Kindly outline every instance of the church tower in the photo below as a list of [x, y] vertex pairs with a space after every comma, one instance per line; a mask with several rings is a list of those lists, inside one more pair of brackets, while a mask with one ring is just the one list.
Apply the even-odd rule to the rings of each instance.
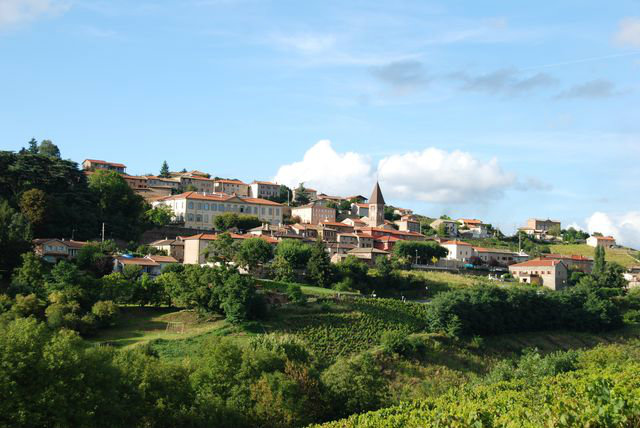
[[369, 226], [374, 227], [379, 227], [384, 225], [384, 208], [385, 202], [381, 191], [378, 182], [376, 182], [370, 198], [369, 199], [369, 205], [368, 220]]

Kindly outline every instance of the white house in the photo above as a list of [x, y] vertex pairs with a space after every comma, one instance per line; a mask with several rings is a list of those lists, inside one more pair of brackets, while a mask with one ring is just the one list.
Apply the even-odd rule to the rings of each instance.
[[587, 245], [593, 247], [597, 247], [599, 246], [607, 248], [615, 247], [616, 243], [615, 239], [611, 236], [594, 236], [596, 235], [588, 237], [586, 241]]

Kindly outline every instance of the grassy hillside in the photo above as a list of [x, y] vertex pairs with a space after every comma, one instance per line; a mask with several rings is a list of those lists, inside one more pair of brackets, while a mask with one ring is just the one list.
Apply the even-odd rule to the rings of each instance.
[[[611, 249], [607, 249], [605, 254], [606, 256], [606, 261], [619, 263], [621, 265], [625, 267], [640, 264], [640, 262], [633, 257], [637, 255], [637, 252], [623, 248], [615, 248]], [[594, 257], [594, 248], [584, 244], [559, 244], [557, 245], [551, 245], [550, 248], [553, 253], [569, 255], [579, 255], [589, 257]]]

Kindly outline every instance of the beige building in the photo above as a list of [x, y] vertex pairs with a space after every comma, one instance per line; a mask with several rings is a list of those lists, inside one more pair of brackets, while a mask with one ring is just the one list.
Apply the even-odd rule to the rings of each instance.
[[160, 275], [167, 265], [179, 263], [176, 259], [170, 256], [149, 255], [141, 258], [121, 256], [115, 258], [113, 272], [121, 272], [124, 270], [125, 266], [132, 265], [140, 267], [142, 273], [147, 273], [149, 276], [154, 277]]
[[[207, 247], [209, 243], [217, 239], [219, 235], [215, 234], [210, 234], [202, 233], [184, 238], [184, 264], [197, 264], [201, 265], [207, 262], [204, 255], [204, 251]], [[260, 238], [273, 245], [277, 244], [278, 240], [268, 236], [257, 236], [249, 234], [245, 235], [230, 233], [230, 236], [237, 241], [250, 238]]]
[[280, 185], [276, 183], [265, 181], [253, 181], [249, 186], [249, 196], [257, 198], [273, 198], [279, 196], [280, 192]]
[[252, 198], [223, 194], [204, 194], [196, 192], [186, 192], [181, 194], [165, 197], [152, 202], [153, 208], [162, 205], [168, 206], [174, 213], [173, 221], [179, 223], [183, 223], [184, 227], [205, 230], [213, 230], [213, 221], [216, 216], [225, 213], [230, 212], [257, 216], [260, 220], [274, 225], [281, 224], [283, 215], [282, 205], [274, 202], [258, 198]]
[[504, 249], [473, 247], [475, 253], [474, 256], [479, 258], [484, 263], [490, 266], [507, 266], [526, 261], [530, 257], [525, 253], [519, 253]]
[[370, 265], [375, 265], [376, 260], [380, 257], [388, 257], [390, 253], [386, 251], [371, 247], [369, 248], [355, 248], [347, 252], [347, 255], [351, 255], [357, 258], [362, 260]]
[[536, 285], [541, 285], [553, 290], [560, 290], [568, 286], [568, 269], [564, 262], [559, 260], [547, 260], [535, 259], [509, 266], [509, 272], [521, 282]]
[[544, 220], [531, 218], [532, 219], [528, 219], [526, 226], [519, 228], [519, 230], [537, 239], [542, 240], [548, 239], [552, 236], [548, 233], [555, 230], [560, 233], [561, 227], [561, 222], [548, 219]]
[[420, 223], [414, 215], [403, 215], [400, 220], [395, 221], [394, 223], [398, 228], [398, 230], [411, 232], [420, 233], [421, 229], [420, 228]]
[[547, 260], [558, 260], [562, 261], [566, 265], [568, 269], [573, 270], [578, 270], [588, 274], [592, 272], [594, 261], [592, 258], [586, 257], [579, 255], [546, 254], [542, 254], [540, 259]]
[[249, 185], [239, 180], [235, 179], [213, 179], [213, 191], [219, 193], [224, 193], [230, 195], [235, 194], [239, 196], [249, 196]]
[[55, 263], [61, 260], [66, 260], [75, 258], [82, 247], [88, 244], [87, 242], [61, 239], [33, 239], [34, 248], [34, 252], [48, 262]]
[[148, 245], [157, 249], [165, 251], [167, 255], [174, 257], [177, 260], [182, 263], [184, 259], [184, 241], [178, 238], [174, 239], [167, 239], [155, 241]]
[[85, 159], [82, 164], [83, 169], [88, 171], [101, 170], [99, 169], [113, 171], [121, 173], [125, 173], [126, 165], [119, 163], [109, 162], [101, 160], [91, 159]]
[[611, 236], [590, 236], [586, 241], [587, 245], [594, 247], [599, 247], [597, 246], [608, 248], [615, 247], [616, 243], [615, 239]]
[[385, 223], [384, 216], [384, 211], [385, 201], [383, 196], [378, 182], [376, 182], [371, 195], [368, 202], [368, 215], [361, 220], [365, 221], [370, 227], [384, 227]]
[[472, 245], [468, 243], [460, 241], [445, 241], [440, 243], [440, 245], [447, 249], [448, 253], [446, 259], [453, 260], [466, 261], [470, 261], [472, 257], [476, 255], [475, 251]]
[[299, 217], [302, 223], [313, 224], [317, 224], [323, 222], [335, 222], [336, 218], [336, 209], [328, 207], [323, 203], [318, 201], [315, 201], [299, 207], [292, 207], [292, 217]]
[[441, 228], [441, 224], [444, 229], [446, 236], [453, 237], [458, 236], [458, 222], [453, 220], [443, 219], [437, 219], [430, 224], [431, 228], [437, 231]]

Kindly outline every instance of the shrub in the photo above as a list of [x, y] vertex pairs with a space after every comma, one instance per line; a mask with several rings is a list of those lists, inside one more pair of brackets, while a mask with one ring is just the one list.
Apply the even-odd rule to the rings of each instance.
[[117, 305], [112, 301], [98, 301], [93, 305], [91, 313], [94, 315], [98, 323], [102, 326], [108, 326], [113, 325], [119, 313], [119, 309]]

